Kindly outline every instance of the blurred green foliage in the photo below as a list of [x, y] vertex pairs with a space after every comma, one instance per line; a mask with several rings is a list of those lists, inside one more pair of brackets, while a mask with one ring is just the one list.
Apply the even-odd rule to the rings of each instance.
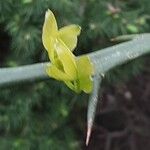
[[[0, 1], [0, 54], [0, 66], [7, 66], [11, 67], [21, 65], [39, 62], [48, 61], [47, 55], [42, 44], [41, 37], [42, 27], [44, 20], [45, 11], [49, 8], [53, 11], [58, 21], [59, 27], [74, 23], [82, 26], [82, 32], [79, 38], [79, 43], [75, 53], [78, 55], [86, 53], [110, 46], [117, 43], [110, 42], [110, 39], [118, 35], [127, 34], [149, 32], [150, 30], [150, 9], [149, 0], [89, 0], [8, 0], [4, 1]], [[87, 117], [80, 113], [86, 114], [82, 111], [87, 99], [87, 95], [82, 95], [78, 96], [71, 92], [68, 88], [54, 80], [50, 79], [49, 81], [43, 81], [25, 85], [18, 85], [0, 90], [0, 150], [64, 150], [71, 150], [80, 149], [80, 144], [77, 132], [78, 130], [83, 132], [83, 125], [82, 121]], [[105, 77], [110, 81], [123, 80], [139, 72], [145, 59], [142, 58], [114, 70]], [[75, 109], [74, 102], [79, 104]]]

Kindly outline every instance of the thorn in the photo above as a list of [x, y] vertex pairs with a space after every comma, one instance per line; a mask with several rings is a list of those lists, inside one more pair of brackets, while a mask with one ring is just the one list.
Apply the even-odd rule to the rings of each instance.
[[91, 134], [92, 126], [88, 127], [87, 131], [86, 142], [86, 146], [88, 146]]

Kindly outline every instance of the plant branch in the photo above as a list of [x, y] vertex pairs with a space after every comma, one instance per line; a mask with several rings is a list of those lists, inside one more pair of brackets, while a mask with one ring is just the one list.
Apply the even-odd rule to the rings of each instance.
[[13, 84], [21, 82], [29, 81], [40, 80], [48, 78], [48, 76], [45, 71], [46, 67], [48, 63], [36, 63], [38, 64], [27, 65], [18, 67], [6, 68], [0, 68], [0, 86], [10, 86], [8, 85]]
[[89, 55], [91, 59], [93, 64], [94, 64], [96, 73], [98, 74], [102, 74], [117, 66], [122, 64], [126, 62], [134, 59], [140, 56], [150, 52], [150, 34], [140, 34], [142, 35], [135, 36], [133, 39], [133, 40], [119, 44], [116, 45], [102, 50], [101, 51], [97, 51], [93, 53], [89, 54]]
[[[149, 52], [150, 52], [150, 34], [140, 34], [142, 35], [138, 35], [132, 36], [133, 40], [119, 44], [116, 45], [102, 50], [99, 50], [95, 52], [87, 54], [90, 58], [95, 68], [95, 73], [98, 74], [104, 74], [104, 73], [118, 65], [122, 64], [128, 61], [138, 57]], [[36, 79], [42, 80], [48, 77], [45, 71], [46, 65], [49, 63], [37, 63], [39, 64], [35, 64], [17, 67], [11, 68], [0, 68], [0, 86], [8, 85], [13, 84], [17, 82], [29, 81], [38, 80]]]

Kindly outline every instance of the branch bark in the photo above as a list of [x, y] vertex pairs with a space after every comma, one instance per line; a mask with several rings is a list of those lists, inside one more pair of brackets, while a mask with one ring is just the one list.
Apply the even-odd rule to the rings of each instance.
[[[119, 44], [116, 45], [102, 50], [99, 50], [95, 52], [87, 54], [90, 58], [95, 68], [95, 73], [98, 74], [104, 74], [108, 71], [116, 66], [124, 63], [128, 61], [136, 58], [140, 56], [149, 52], [150, 52], [150, 34], [140, 34], [142, 35], [129, 36], [129, 40], [132, 36], [133, 40]], [[37, 63], [39, 64], [35, 64], [17, 67], [11, 68], [0, 68], [0, 86], [9, 85], [13, 84], [17, 82], [33, 81], [38, 79], [39, 80], [47, 79], [48, 77], [45, 71], [46, 65], [49, 63]], [[124, 39], [127, 39], [126, 35]]]

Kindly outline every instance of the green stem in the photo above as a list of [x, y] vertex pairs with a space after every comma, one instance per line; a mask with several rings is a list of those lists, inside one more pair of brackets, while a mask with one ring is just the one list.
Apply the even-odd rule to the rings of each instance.
[[1, 68], [0, 71], [0, 86], [6, 86], [12, 84], [16, 84], [14, 83], [29, 81], [40, 80], [48, 78], [48, 76], [45, 71], [46, 67], [46, 65], [49, 63], [38, 63], [36, 64], [23, 66], [11, 68]]
[[[104, 74], [104, 73], [118, 65], [122, 64], [128, 61], [136, 58], [140, 56], [149, 52], [150, 52], [150, 34], [142, 34], [138, 36], [136, 34], [135, 38], [131, 41], [125, 42], [121, 44], [118, 44], [114, 46], [101, 50], [91, 53], [87, 54], [87, 56], [89, 56], [91, 60], [94, 65], [96, 74]], [[39, 64], [28, 65], [19, 67], [11, 68], [1, 68], [0, 71], [0, 86], [14, 84], [12, 83], [27, 81], [31, 81], [39, 79], [42, 80], [48, 78], [48, 77], [45, 71], [46, 65], [49, 63], [37, 63]]]
[[96, 73], [100, 74], [108, 71], [118, 65], [120, 65], [126, 62], [134, 59], [140, 56], [150, 52], [150, 34], [141, 34], [143, 35], [135, 36], [135, 38], [131, 41], [125, 42], [99, 51], [89, 54], [89, 56], [91, 59], [95, 67]]

